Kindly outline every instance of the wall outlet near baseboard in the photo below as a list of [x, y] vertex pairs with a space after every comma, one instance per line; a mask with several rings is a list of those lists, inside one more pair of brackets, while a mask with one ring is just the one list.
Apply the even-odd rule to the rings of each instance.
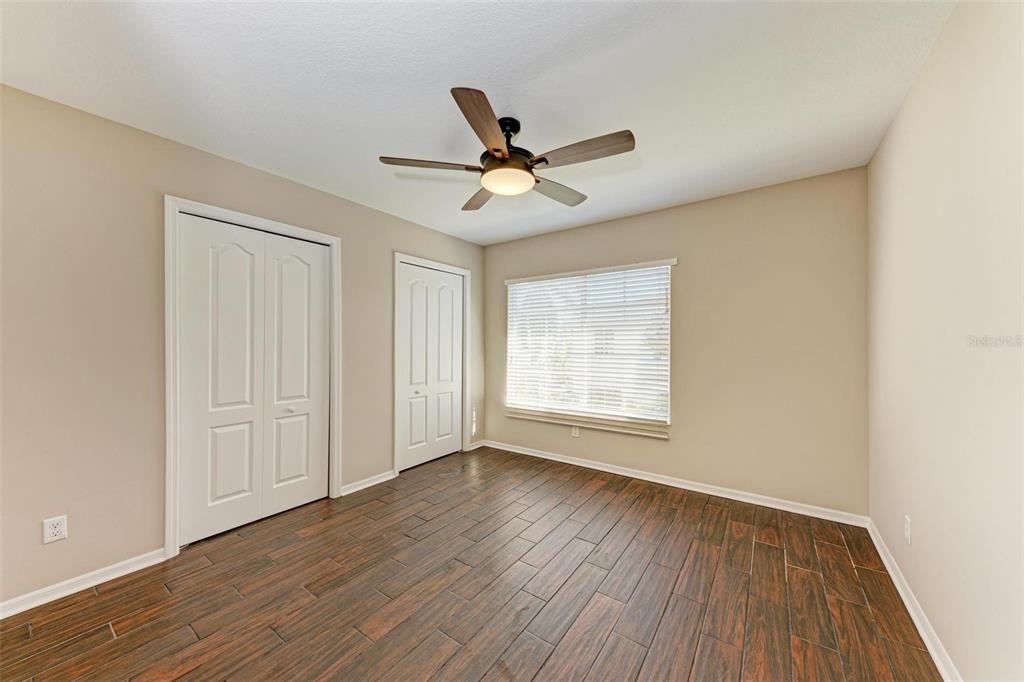
[[575, 438], [581, 437], [580, 436], [580, 427], [578, 426], [572, 426], [571, 429], [571, 436]]
[[67, 515], [59, 516], [43, 520], [43, 543], [46, 544], [56, 541], [66, 539], [68, 535]]
[[909, 515], [905, 515], [904, 520], [904, 526], [903, 531], [904, 537], [906, 544], [911, 545], [912, 537], [912, 532], [911, 519]]

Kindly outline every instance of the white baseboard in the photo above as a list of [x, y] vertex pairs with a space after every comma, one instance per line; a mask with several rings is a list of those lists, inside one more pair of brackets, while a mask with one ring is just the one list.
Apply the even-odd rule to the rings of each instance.
[[[4, 618], [44, 604], [93, 586], [161, 562], [175, 555], [178, 551], [168, 552], [167, 548], [161, 548], [151, 552], [90, 572], [0, 603], [0, 618]], [[389, 471], [343, 486], [341, 490], [342, 497], [362, 489], [393, 479], [398, 475], [396, 471]]]
[[467, 447], [463, 448], [463, 451], [469, 451], [477, 449], [486, 445], [486, 442], [481, 440], [482, 441], [475, 441], [470, 443]]
[[900, 569], [894, 557], [887, 546], [873, 520], [869, 520], [868, 530], [879, 553], [924, 642], [943, 679], [958, 681], [963, 679], [934, 629]]
[[165, 560], [165, 548], [161, 548], [117, 563], [5, 601], [0, 604], [0, 618], [4, 618], [72, 594], [96, 585], [161, 562]]
[[341, 486], [341, 497], [358, 491], [396, 478], [399, 475], [397, 471], [392, 470], [357, 481], [353, 483]]
[[493, 441], [485, 440], [482, 444], [495, 448], [579, 466], [713, 495], [796, 513], [863, 527], [868, 527], [870, 521], [867, 516], [732, 489], [610, 464]]

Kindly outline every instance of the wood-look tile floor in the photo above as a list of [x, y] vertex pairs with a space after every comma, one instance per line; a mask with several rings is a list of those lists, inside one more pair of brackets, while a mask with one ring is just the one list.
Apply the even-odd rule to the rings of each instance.
[[322, 500], [190, 546], [174, 559], [0, 621], [0, 678], [5, 679], [156, 679], [530, 680], [936, 680], [940, 678], [866, 530], [535, 458], [485, 448], [449, 456], [403, 473], [399, 478], [333, 501]]

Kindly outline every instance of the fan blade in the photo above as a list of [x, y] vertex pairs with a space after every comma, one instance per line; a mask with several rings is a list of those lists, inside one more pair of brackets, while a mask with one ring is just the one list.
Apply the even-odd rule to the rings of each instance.
[[378, 159], [383, 163], [389, 165], [414, 167], [434, 169], [455, 170], [473, 172], [481, 172], [482, 168], [478, 166], [463, 164], [404, 158], [394, 157], [382, 156]]
[[490, 191], [484, 188], [481, 188], [470, 198], [462, 208], [463, 211], [474, 211], [480, 209], [493, 195]]
[[544, 167], [556, 167], [598, 159], [631, 151], [635, 149], [635, 139], [631, 131], [624, 130], [571, 144], [533, 157], [530, 162], [537, 165], [544, 164]]
[[450, 90], [463, 114], [479, 138], [490, 153], [499, 158], [508, 158], [509, 153], [507, 147], [505, 138], [498, 123], [497, 118], [486, 96], [482, 91], [474, 89], [457, 87]]
[[538, 177], [538, 183], [535, 184], [534, 189], [544, 195], [559, 202], [569, 206], [576, 206], [587, 199], [586, 195], [566, 186], [553, 181]]

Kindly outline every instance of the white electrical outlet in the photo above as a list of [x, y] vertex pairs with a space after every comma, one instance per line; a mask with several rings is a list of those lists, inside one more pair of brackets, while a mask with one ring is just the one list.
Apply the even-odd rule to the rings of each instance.
[[904, 537], [907, 544], [910, 545], [912, 540], [912, 532], [911, 519], [909, 515], [905, 515], [904, 522]]
[[571, 436], [576, 438], [580, 437], [580, 428], [577, 426], [572, 426], [571, 429]]
[[477, 413], [476, 408], [473, 408], [471, 414], [471, 435], [475, 436], [477, 432]]
[[68, 524], [66, 515], [55, 517], [43, 520], [43, 543], [45, 544], [64, 539], [68, 537]]

